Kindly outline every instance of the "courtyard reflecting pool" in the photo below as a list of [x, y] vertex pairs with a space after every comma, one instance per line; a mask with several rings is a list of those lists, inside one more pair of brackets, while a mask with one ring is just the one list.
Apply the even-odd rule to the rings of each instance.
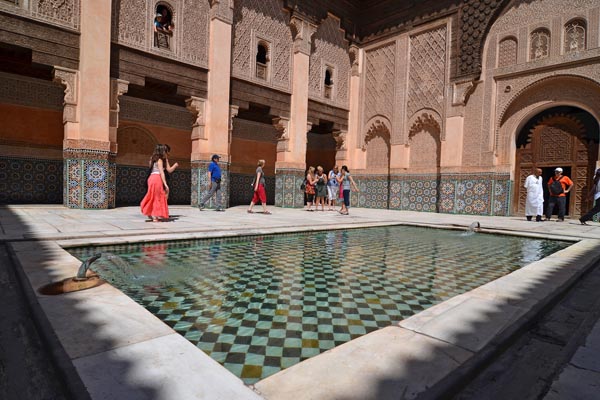
[[136, 301], [249, 385], [301, 361], [372, 331], [388, 326], [459, 294], [464, 293], [569, 246], [569, 242], [401, 226], [384, 227], [184, 241], [75, 248], [66, 249], [81, 260], [99, 252], [106, 255], [93, 264], [93, 269], [102, 277]]

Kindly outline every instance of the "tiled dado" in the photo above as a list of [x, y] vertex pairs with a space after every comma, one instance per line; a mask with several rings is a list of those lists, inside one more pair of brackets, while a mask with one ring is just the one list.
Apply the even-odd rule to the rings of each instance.
[[483, 173], [481, 174], [442, 175], [392, 175], [389, 180], [387, 175], [353, 175], [360, 190], [358, 195], [351, 193], [351, 205], [361, 207], [444, 213], [505, 216], [509, 214], [511, 182], [508, 174]]
[[[244, 205], [248, 205], [252, 199], [253, 195], [253, 186], [252, 186], [255, 175], [239, 174], [232, 174], [230, 176], [230, 187], [229, 198], [230, 206]], [[275, 184], [276, 178], [271, 176], [265, 176], [267, 200], [267, 204], [275, 204]]]
[[305, 171], [296, 169], [276, 169], [275, 186], [275, 205], [279, 207], [290, 208], [302, 208], [304, 205], [304, 192], [300, 190], [300, 186], [305, 177]]
[[[198, 208], [200, 200], [204, 197], [208, 190], [208, 167], [211, 161], [193, 161], [191, 171], [191, 205]], [[222, 172], [221, 197], [221, 202], [224, 207], [229, 207], [229, 189], [230, 185], [229, 178], [229, 164], [224, 162], [219, 164]], [[215, 208], [215, 198], [213, 196], [206, 205], [207, 208]]]
[[63, 160], [50, 160], [27, 158], [5, 157], [0, 157], [0, 204], [61, 204], [63, 201]]
[[[145, 181], [147, 178], [148, 168], [136, 166], [116, 165], [116, 206], [134, 206], [139, 205], [146, 192], [146, 185]], [[189, 205], [191, 200], [191, 171], [177, 169], [171, 175], [169, 182], [170, 193], [168, 203], [171, 204]]]
[[115, 207], [115, 193], [116, 189], [115, 182], [116, 172], [115, 155], [106, 151], [92, 150], [65, 150], [64, 155], [64, 187], [63, 204], [69, 208], [92, 209], [106, 209]]

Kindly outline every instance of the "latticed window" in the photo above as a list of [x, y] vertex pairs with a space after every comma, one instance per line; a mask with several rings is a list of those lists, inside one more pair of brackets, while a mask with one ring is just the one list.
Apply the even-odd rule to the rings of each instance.
[[324, 97], [327, 99], [331, 99], [333, 94], [333, 81], [332, 76], [333, 74], [331, 68], [327, 68], [325, 71], [324, 90]]
[[161, 49], [172, 50], [171, 45], [171, 41], [174, 31], [173, 12], [164, 4], [158, 4], [155, 10], [155, 14], [153, 23], [154, 39], [154, 46]]
[[567, 53], [583, 50], [585, 50], [586, 29], [586, 25], [585, 21], [580, 20], [572, 21], [565, 25], [565, 35], [564, 52]]
[[512, 38], [507, 38], [501, 41], [499, 45], [498, 63], [498, 67], [503, 67], [512, 65], [516, 64], [517, 60], [517, 48], [518, 43], [516, 39], [511, 37]]
[[263, 80], [267, 80], [268, 66], [269, 57], [268, 56], [268, 46], [262, 42], [257, 45], [256, 62], [256, 74], [255, 72], [256, 77]]
[[530, 50], [530, 60], [535, 60], [545, 58], [549, 56], [550, 46], [550, 39], [551, 41], [550, 32], [546, 29], [539, 29], [531, 33]]

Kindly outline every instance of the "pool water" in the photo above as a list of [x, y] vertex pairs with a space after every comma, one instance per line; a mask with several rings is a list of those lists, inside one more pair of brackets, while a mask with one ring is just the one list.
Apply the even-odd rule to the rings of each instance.
[[401, 226], [260, 236], [77, 248], [67, 249], [81, 261], [98, 252], [107, 254], [92, 265], [95, 271], [247, 383], [253, 383], [301, 361], [372, 331], [394, 324], [429, 307], [489, 282], [568, 246], [567, 242]]

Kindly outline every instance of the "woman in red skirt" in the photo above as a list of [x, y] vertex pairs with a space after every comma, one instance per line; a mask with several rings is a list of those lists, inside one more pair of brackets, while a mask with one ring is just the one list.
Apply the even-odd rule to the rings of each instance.
[[265, 160], [262, 159], [258, 161], [256, 173], [253, 183], [253, 198], [247, 211], [249, 213], [253, 213], [253, 206], [260, 201], [263, 209], [263, 214], [272, 214], [268, 210], [266, 206], [267, 199], [266, 198], [266, 193], [265, 186], [266, 182], [262, 168], [265, 164]]
[[147, 181], [148, 187], [147, 193], [141, 203], [141, 213], [153, 219], [152, 222], [159, 222], [161, 219], [168, 220], [169, 216], [167, 201], [169, 190], [164, 172], [166, 164], [166, 145], [158, 144], [150, 161], [150, 165], [151, 171]]

